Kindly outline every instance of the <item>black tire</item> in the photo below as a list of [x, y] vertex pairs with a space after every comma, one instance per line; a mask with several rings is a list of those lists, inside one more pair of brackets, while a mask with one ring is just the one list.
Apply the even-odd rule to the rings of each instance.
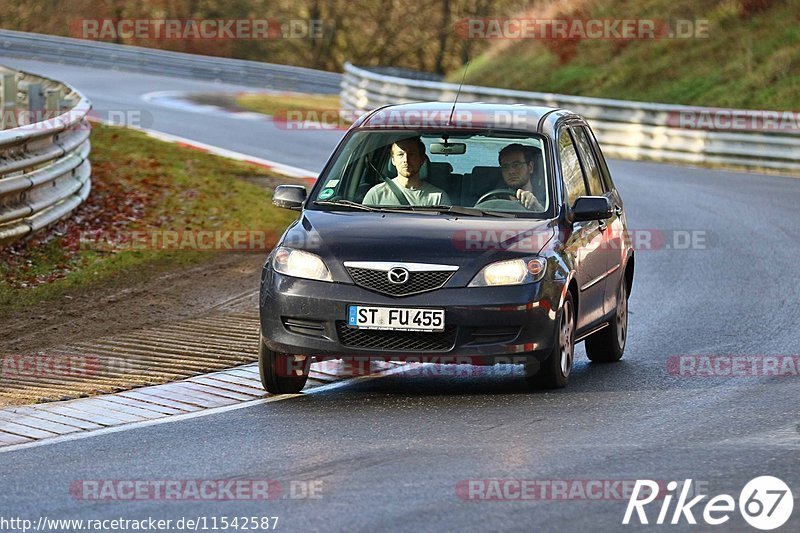
[[268, 349], [260, 336], [259, 343], [260, 343], [259, 352], [259, 372], [262, 385], [267, 392], [274, 394], [285, 394], [298, 393], [305, 387], [308, 377], [308, 363], [304, 363], [300, 371], [303, 375], [293, 376], [287, 376], [288, 370], [288, 357], [293, 359], [294, 355], [284, 354], [279, 354]]
[[585, 343], [586, 354], [592, 362], [607, 363], [619, 361], [623, 355], [627, 340], [628, 326], [628, 294], [626, 280], [624, 275], [618, 290], [617, 307], [615, 313], [608, 326], [586, 338]]
[[568, 290], [566, 297], [559, 314], [556, 338], [552, 351], [543, 362], [537, 365], [535, 361], [528, 364], [526, 370], [526, 382], [531, 388], [540, 389], [551, 389], [562, 388], [567, 385], [574, 358], [575, 319], [574, 314], [574, 307], [571, 294]]

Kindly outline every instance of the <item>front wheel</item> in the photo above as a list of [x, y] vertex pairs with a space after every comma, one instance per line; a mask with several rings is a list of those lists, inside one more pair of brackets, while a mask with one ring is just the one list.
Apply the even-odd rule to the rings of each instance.
[[259, 372], [262, 385], [267, 392], [274, 394], [287, 394], [300, 392], [306, 384], [308, 377], [308, 361], [305, 357], [300, 360], [294, 355], [279, 353], [269, 350], [260, 335], [259, 342]]
[[574, 355], [574, 311], [571, 293], [567, 291], [565, 300], [559, 315], [557, 340], [550, 354], [541, 364], [536, 372], [531, 374], [526, 373], [526, 381], [530, 387], [538, 389], [551, 389], [566, 387], [572, 367]]
[[628, 330], [628, 298], [626, 281], [624, 275], [618, 290], [617, 304], [615, 315], [608, 326], [588, 337], [585, 342], [585, 349], [588, 357], [592, 362], [608, 363], [620, 360], [623, 355], [626, 343]]

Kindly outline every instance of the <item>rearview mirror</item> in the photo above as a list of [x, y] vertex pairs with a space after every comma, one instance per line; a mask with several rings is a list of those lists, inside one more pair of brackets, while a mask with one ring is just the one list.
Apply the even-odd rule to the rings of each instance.
[[466, 143], [432, 143], [429, 147], [430, 153], [436, 155], [460, 155], [466, 152]]
[[276, 187], [273, 195], [272, 204], [278, 207], [296, 210], [300, 210], [307, 198], [307, 192], [305, 187], [297, 185], [280, 185]]
[[579, 221], [602, 220], [612, 217], [612, 208], [610, 200], [603, 196], [582, 196], [576, 200], [572, 208], [572, 213], [573, 221], [577, 222]]

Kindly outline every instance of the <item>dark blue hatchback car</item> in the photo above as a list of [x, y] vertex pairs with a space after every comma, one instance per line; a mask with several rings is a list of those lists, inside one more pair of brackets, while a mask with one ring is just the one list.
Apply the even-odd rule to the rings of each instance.
[[389, 106], [368, 113], [349, 129], [309, 193], [301, 186], [278, 186], [272, 203], [301, 212], [263, 265], [260, 296], [260, 369], [263, 387], [271, 393], [295, 393], [305, 386], [311, 361], [333, 358], [401, 359], [430, 357], [439, 362], [482, 364], [525, 364], [527, 382], [538, 389], [566, 386], [572, 366], [575, 343], [585, 339], [588, 358], [596, 362], [616, 362], [625, 350], [628, 322], [627, 302], [633, 281], [634, 254], [628, 238], [623, 204], [592, 131], [581, 117], [566, 110], [516, 105], [423, 103]]

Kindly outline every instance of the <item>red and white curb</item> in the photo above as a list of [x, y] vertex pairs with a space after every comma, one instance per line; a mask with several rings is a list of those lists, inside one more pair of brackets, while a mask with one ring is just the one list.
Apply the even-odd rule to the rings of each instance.
[[[294, 395], [271, 396], [264, 391], [259, 378], [257, 363], [193, 377], [185, 380], [109, 394], [71, 400], [4, 408], [0, 408], [0, 452], [38, 444], [42, 441], [52, 442], [77, 438], [86, 434], [122, 427], [128, 428], [175, 418], [207, 414], [260, 402], [272, 401], [298, 396]], [[317, 176], [311, 171], [225, 149], [173, 135], [147, 129], [127, 126], [160, 140], [219, 156], [260, 166], [290, 177], [305, 179], [312, 186]], [[336, 366], [325, 364], [325, 372], [312, 365], [306, 390], [326, 389], [353, 376], [338, 371]], [[387, 372], [396, 367], [393, 363], [379, 363]], [[90, 116], [89, 121], [116, 125]]]
[[[318, 109], [310, 108], [300, 111], [295, 111], [288, 109], [279, 111], [277, 121], [275, 116], [252, 111], [242, 111], [213, 104], [193, 102], [190, 98], [190, 93], [183, 91], [170, 90], [150, 92], [141, 96], [142, 100], [152, 104], [202, 114], [212, 113], [234, 119], [252, 121], [270, 122], [280, 128], [295, 130], [335, 131], [344, 132], [348, 130], [350, 126], [364, 112], [357, 110], [350, 110]], [[275, 92], [244, 92], [224, 93], [236, 97], [253, 94], [268, 94], [276, 96], [287, 95], [297, 97], [308, 96], [304, 93], [287, 91]], [[295, 113], [299, 117], [308, 117], [301, 121], [293, 118], [289, 120]], [[317, 120], [326, 117], [333, 120], [328, 122]]]
[[307, 385], [302, 394], [272, 395], [265, 392], [260, 381], [258, 367], [255, 363], [164, 384], [127, 390], [122, 392], [64, 401], [4, 408], [0, 409], [0, 452], [48, 442], [70, 440], [112, 430], [132, 429], [136, 427], [246, 407], [259, 403], [291, 398], [337, 387], [351, 381], [378, 377], [399, 371], [400, 363], [376, 361], [368, 375], [353, 377], [346, 365], [333, 365], [328, 360], [324, 365], [312, 364]]

